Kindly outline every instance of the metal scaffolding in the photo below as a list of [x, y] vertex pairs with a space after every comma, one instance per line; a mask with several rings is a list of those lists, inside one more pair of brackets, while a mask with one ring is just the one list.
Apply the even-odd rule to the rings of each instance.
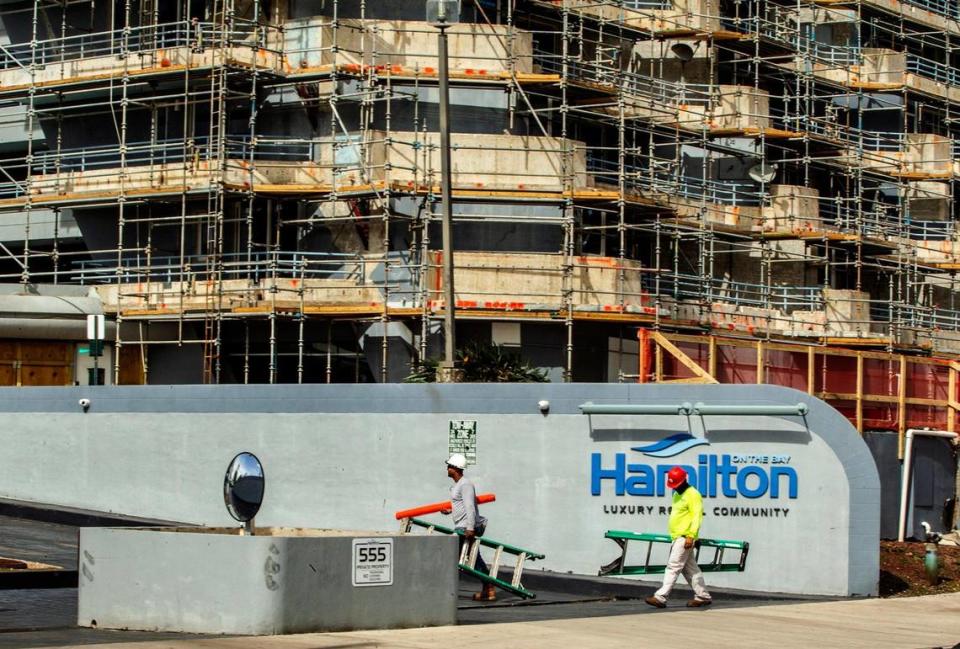
[[[960, 248], [953, 197], [960, 83], [953, 5], [862, 0], [834, 3], [756, 0], [468, 0], [450, 36], [457, 317], [472, 337], [491, 337], [489, 323], [538, 324], [563, 329], [550, 348], [564, 380], [598, 380], [608, 362], [606, 377], [636, 374], [635, 330], [720, 331], [746, 338], [952, 356], [960, 352], [960, 307], [955, 300]], [[437, 124], [436, 31], [419, 17], [420, 3], [331, 0], [310, 11], [294, 0], [122, 0], [105, 12], [89, 0], [37, 1], [0, 11], [9, 42], [0, 44], [0, 126], [11, 133], [0, 161], [0, 212], [21, 237], [0, 240], [0, 280], [24, 284], [79, 284], [93, 287], [116, 322], [113, 382], [151, 382], [151, 358], [187, 364], [200, 382], [394, 381], [435, 353], [444, 304], [439, 245], [440, 147]], [[920, 19], [895, 7], [923, 6]]]

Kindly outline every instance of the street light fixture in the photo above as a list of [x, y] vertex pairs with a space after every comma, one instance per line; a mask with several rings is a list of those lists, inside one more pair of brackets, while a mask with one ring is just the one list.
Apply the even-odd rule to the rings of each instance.
[[695, 52], [693, 47], [686, 43], [680, 42], [672, 45], [670, 49], [672, 53], [676, 56], [680, 63], [680, 104], [686, 104], [686, 78], [685, 69], [687, 64], [693, 59]]
[[461, 0], [426, 0], [426, 21], [441, 29], [459, 22]]
[[438, 381], [455, 382], [455, 299], [454, 295], [451, 186], [451, 157], [449, 115], [449, 83], [447, 38], [446, 29], [460, 20], [460, 0], [426, 0], [426, 20], [438, 29], [438, 64], [440, 151], [441, 173], [442, 230], [443, 265], [442, 269], [445, 305], [444, 334], [445, 343], [444, 356], [438, 372]]

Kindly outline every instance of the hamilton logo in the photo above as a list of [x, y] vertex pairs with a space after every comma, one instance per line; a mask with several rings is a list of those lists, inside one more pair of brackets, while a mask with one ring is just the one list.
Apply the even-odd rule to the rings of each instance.
[[709, 442], [704, 439], [695, 437], [687, 433], [680, 433], [665, 438], [655, 443], [649, 445], [637, 447], [632, 447], [632, 450], [639, 452], [650, 457], [661, 458], [673, 457], [689, 449], [700, 446], [708, 446]]

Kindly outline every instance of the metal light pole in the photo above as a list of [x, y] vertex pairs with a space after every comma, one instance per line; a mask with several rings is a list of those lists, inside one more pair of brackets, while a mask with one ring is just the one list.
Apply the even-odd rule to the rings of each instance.
[[452, 234], [451, 167], [449, 112], [448, 40], [446, 29], [459, 20], [460, 0], [426, 0], [427, 20], [438, 29], [438, 59], [440, 152], [441, 170], [442, 236], [442, 271], [445, 304], [444, 333], [445, 344], [444, 355], [438, 374], [438, 381], [451, 382], [456, 381], [455, 362], [455, 317], [454, 272]]

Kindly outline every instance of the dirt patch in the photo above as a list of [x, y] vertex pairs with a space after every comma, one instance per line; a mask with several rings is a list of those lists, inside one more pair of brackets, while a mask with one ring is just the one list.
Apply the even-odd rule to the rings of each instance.
[[930, 583], [924, 566], [925, 544], [918, 542], [908, 542], [882, 541], [880, 557], [880, 597], [891, 597], [914, 596], [942, 593], [960, 592], [960, 547], [937, 545], [940, 566], [939, 576], [935, 586]]

